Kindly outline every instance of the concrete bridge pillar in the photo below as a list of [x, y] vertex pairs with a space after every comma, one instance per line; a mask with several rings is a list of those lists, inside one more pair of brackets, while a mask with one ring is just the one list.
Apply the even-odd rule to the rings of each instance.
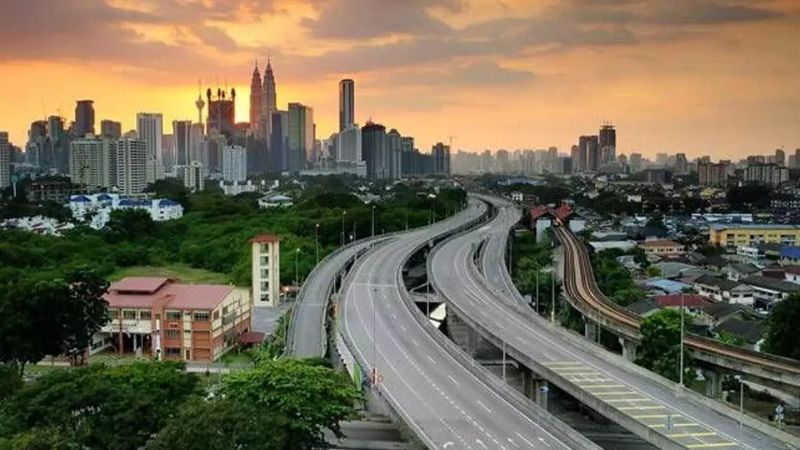
[[584, 317], [584, 321], [585, 325], [584, 334], [585, 338], [593, 342], [597, 342], [597, 334], [598, 330], [597, 323], [593, 321], [587, 317]]
[[471, 328], [467, 327], [467, 348], [466, 350], [469, 355], [473, 357], [477, 354], [479, 337], [477, 332]]
[[722, 392], [722, 387], [723, 375], [711, 370], [704, 370], [702, 373], [705, 379], [706, 395], [713, 399], [720, 399]]
[[620, 336], [619, 341], [622, 348], [622, 354], [624, 359], [631, 362], [635, 361], [636, 357], [636, 353], [638, 345], [635, 341], [627, 340]]

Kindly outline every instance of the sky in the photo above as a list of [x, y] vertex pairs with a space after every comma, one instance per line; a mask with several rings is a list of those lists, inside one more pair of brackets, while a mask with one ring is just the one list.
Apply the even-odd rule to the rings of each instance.
[[581, 134], [595, 134], [603, 122], [612, 121], [617, 128], [618, 153], [686, 152], [689, 156], [706, 155], [723, 158], [772, 153], [775, 148], [800, 149], [800, 0], [77, 0], [1, 0], [0, 5], [0, 99], [0, 130], [8, 130], [12, 142], [23, 147], [30, 122], [57, 113], [73, 121], [76, 99], [94, 99], [98, 132], [101, 118], [122, 121], [124, 131], [134, 127], [136, 112], [163, 112], [167, 134], [173, 119], [196, 119], [197, 86], [237, 88], [237, 121], [248, 121], [249, 85], [253, 65], [270, 59], [276, 75], [278, 107], [284, 109], [289, 101], [313, 106], [318, 139], [338, 130], [338, 79], [353, 78], [356, 83], [356, 122], [376, 121], [413, 137], [423, 151], [439, 140], [464, 150], [545, 148], [556, 145], [565, 154]]

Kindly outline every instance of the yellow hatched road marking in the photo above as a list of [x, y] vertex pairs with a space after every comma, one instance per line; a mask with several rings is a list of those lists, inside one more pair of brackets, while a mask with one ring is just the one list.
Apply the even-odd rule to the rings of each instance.
[[[666, 418], [669, 416], [666, 414], [650, 414], [648, 415], [633, 415], [632, 417], [635, 419], [640, 419], [638, 420], [647, 419], [659, 419]], [[672, 416], [675, 417], [679, 415], [677, 415]]]
[[648, 401], [652, 401], [651, 399], [647, 398], [630, 398], [626, 399], [622, 398], [624, 399], [607, 399], [603, 400], [604, 402], [609, 403], [620, 403], [629, 402]]
[[[625, 387], [625, 385], [619, 384], [585, 384], [577, 383], [582, 387], [589, 389], [587, 388], [620, 388]], [[585, 380], [585, 382], [589, 382], [594, 380]]]
[[627, 395], [636, 394], [636, 392], [627, 390], [625, 391], [602, 391], [594, 392], [590, 391], [588, 392], [596, 396], [609, 395]]
[[708, 448], [731, 447], [738, 447], [738, 444], [734, 442], [719, 442], [717, 443], [711, 443], [693, 444], [689, 444], [685, 446], [688, 448]]
[[576, 365], [582, 366], [584, 364], [579, 362], [573, 361], [551, 361], [553, 362], [547, 362], [542, 364], [549, 367], [557, 366]]
[[665, 407], [663, 406], [657, 405], [659, 406], [631, 406], [619, 407], [618, 409], [623, 410], [621, 411], [638, 410], [648, 410], [665, 409]]
[[697, 437], [714, 436], [718, 434], [714, 432], [698, 432], [696, 433], [681, 433], [667, 434], [667, 437], [673, 438], [690, 437]]
[[[685, 427], [692, 426], [703, 427], [693, 422], [687, 422], [685, 423], [674, 423], [673, 422], [672, 427]], [[653, 428], [662, 428], [666, 427], [666, 425], [662, 423], [660, 424], [648, 424], [648, 427]]]
[[583, 373], [587, 373], [601, 375], [601, 373], [595, 371], [587, 370], [589, 368], [582, 366], [569, 366], [565, 367], [551, 367], [551, 369], [558, 373], [569, 374], [573, 373], [573, 371], [578, 371]]

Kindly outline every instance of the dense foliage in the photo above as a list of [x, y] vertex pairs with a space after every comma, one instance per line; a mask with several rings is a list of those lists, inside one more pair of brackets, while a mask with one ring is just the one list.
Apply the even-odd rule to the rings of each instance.
[[[616, 258], [625, 254], [622, 250], [616, 249], [608, 249], [592, 255], [591, 259], [595, 277], [599, 288], [605, 295], [618, 304], [622, 306], [626, 306], [640, 299], [645, 297], [645, 293], [637, 287], [629, 271], [616, 260]], [[634, 255], [638, 262], [641, 262], [641, 256]]]
[[[549, 312], [552, 295], [552, 250], [549, 244], [537, 244], [533, 233], [527, 233], [515, 237], [512, 246], [513, 267], [511, 267], [512, 277], [517, 288], [522, 295], [531, 296], [531, 306], [541, 313]], [[556, 291], [557, 297], [559, 288], [557, 284]]]
[[[107, 276], [120, 267], [182, 263], [195, 267], [225, 274], [236, 285], [248, 285], [250, 280], [249, 240], [259, 233], [273, 233], [282, 236], [281, 280], [289, 284], [294, 278], [296, 252], [300, 278], [304, 277], [316, 263], [315, 234], [319, 237], [320, 258], [341, 244], [343, 227], [346, 241], [371, 235], [373, 205], [366, 204], [351, 193], [354, 185], [341, 177], [326, 177], [308, 181], [305, 190], [296, 185], [287, 185], [287, 190], [295, 189], [297, 197], [293, 206], [285, 208], [258, 209], [256, 193], [227, 197], [218, 192], [210, 191], [187, 196], [178, 188], [170, 184], [153, 186], [163, 191], [156, 193], [170, 195], [186, 204], [185, 216], [179, 220], [155, 223], [146, 214], [136, 211], [115, 211], [106, 229], [97, 232], [81, 225], [62, 238], [17, 231], [0, 231], [0, 290], [25, 278], [45, 280], [60, 278], [77, 269], [91, 268], [102, 276]], [[461, 207], [467, 196], [463, 190], [445, 189], [431, 197], [426, 189], [399, 184], [387, 190], [382, 187], [374, 188], [374, 192], [383, 195], [375, 204], [375, 233], [397, 231], [427, 224], [430, 219], [439, 219]]]
[[[680, 365], [680, 334], [681, 314], [679, 310], [665, 309], [647, 317], [642, 321], [641, 329], [642, 340], [637, 350], [636, 363], [673, 381], [679, 381]], [[685, 350], [684, 357], [684, 369], [686, 374], [691, 363], [691, 355]], [[688, 314], [684, 319], [684, 325], [688, 324], [689, 320]]]
[[762, 348], [766, 352], [795, 359], [800, 359], [800, 333], [797, 332], [797, 327], [800, 322], [800, 295], [795, 294], [787, 299], [775, 304], [767, 321], [767, 328], [764, 342]]

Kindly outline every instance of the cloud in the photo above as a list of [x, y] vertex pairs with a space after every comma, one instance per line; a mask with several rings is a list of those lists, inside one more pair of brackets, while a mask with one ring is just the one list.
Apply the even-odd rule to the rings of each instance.
[[480, 61], [459, 65], [450, 65], [441, 68], [418, 70], [403, 70], [386, 80], [386, 84], [394, 86], [431, 86], [437, 88], [443, 86], [455, 86], [502, 87], [515, 86], [535, 79], [535, 74], [528, 71], [505, 68], [493, 62], [487, 61]]

